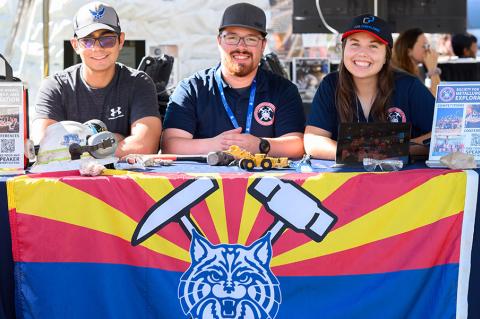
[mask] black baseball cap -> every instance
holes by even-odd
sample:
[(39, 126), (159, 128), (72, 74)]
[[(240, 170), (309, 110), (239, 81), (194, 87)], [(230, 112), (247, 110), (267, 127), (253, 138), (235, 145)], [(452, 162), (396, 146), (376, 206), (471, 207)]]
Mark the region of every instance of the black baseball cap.
[(349, 28), (344, 32), (342, 36), (342, 40), (350, 35), (354, 33), (361, 32), (366, 32), (370, 34), (376, 38), (383, 43), (387, 45), (391, 48), (393, 47), (393, 40), (390, 27), (386, 21), (376, 16), (369, 14), (364, 14), (354, 18)]
[(267, 36), (266, 25), (266, 16), (264, 11), (260, 8), (251, 4), (247, 3), (237, 3), (226, 8), (224, 13), (219, 27), (219, 31), (227, 27), (235, 26), (236, 27), (243, 27), (253, 29), (261, 32), (263, 36)]

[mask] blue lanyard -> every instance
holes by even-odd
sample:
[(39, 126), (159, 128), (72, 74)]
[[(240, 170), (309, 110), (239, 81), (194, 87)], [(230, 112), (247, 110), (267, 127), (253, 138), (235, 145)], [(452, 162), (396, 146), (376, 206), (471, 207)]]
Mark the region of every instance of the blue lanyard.
[[(217, 83), (218, 88), (220, 92), (222, 102), (225, 109), (229, 117), (231, 122), (235, 128), (239, 127), (238, 123), (231, 109), (226, 100), (223, 88), (223, 81), (221, 77), (220, 65), (215, 72), (215, 79)], [(250, 91), (249, 101), (248, 106), (248, 110), (246, 122), (246, 126), (244, 132), (245, 133), (249, 134), (251, 129), (251, 125), (253, 116), (253, 110), (256, 88), (256, 77), (252, 83)]]

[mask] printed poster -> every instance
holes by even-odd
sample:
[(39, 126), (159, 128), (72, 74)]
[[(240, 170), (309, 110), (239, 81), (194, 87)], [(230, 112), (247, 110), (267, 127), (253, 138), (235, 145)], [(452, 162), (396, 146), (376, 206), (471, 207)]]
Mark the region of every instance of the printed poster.
[(442, 83), (438, 86), (433, 125), (432, 130), (432, 138), (430, 146), (430, 160), (438, 160), (443, 156), (453, 152), (461, 152), (473, 155), (478, 162), (480, 159), (480, 83), (472, 82), (451, 82), (449, 83)]
[(303, 102), (306, 103), (312, 102), (314, 96), (320, 83), (324, 76), (330, 72), (330, 63), (328, 59), (314, 58), (293, 58), (292, 65), (293, 69), (292, 72), (293, 78), (292, 80), (297, 86)]
[(24, 164), (24, 92), (24, 88), (22, 82), (0, 82), (0, 169), (7, 168), (23, 168)]

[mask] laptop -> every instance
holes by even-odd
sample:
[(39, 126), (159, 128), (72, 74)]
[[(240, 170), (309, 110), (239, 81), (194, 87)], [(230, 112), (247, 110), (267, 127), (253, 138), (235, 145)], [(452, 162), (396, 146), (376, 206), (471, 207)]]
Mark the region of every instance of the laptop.
[(429, 154), (429, 159), (425, 162), (428, 167), (445, 167), (447, 166), (440, 162), (441, 157), (454, 152), (461, 152), (473, 155), (478, 166), (480, 166), (480, 82), (441, 82), (437, 88), (437, 94), (435, 105)]
[(371, 158), (380, 160), (387, 159), (392, 159), (401, 160), (405, 166), (408, 162), (409, 150), (409, 144), (411, 136), (411, 123), (406, 123), (375, 122), (371, 123), (340, 123), (338, 132), (336, 158), (334, 167), (347, 166), (363, 166), (363, 158)]

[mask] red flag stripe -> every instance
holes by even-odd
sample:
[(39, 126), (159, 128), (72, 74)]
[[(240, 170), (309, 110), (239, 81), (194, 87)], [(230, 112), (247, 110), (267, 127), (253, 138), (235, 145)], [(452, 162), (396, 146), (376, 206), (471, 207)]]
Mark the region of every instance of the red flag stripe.
[(224, 204), (227, 221), (228, 221), (227, 226), (228, 233), (229, 243), (237, 243), (242, 216), (242, 212), (244, 204), (246, 194), (248, 179), (244, 179), (222, 178)]
[[(381, 206), (401, 196), (431, 179), (441, 175), (453, 172), (448, 170), (412, 170), (410, 171), (405, 171), (389, 173), (390, 178), (386, 178), (379, 174), (362, 174), (354, 176), (336, 190), (321, 203), (337, 216), (338, 220), (333, 229), (339, 228)], [(305, 243), (311, 240), (307, 236), (293, 231), (289, 231), (280, 237), (276, 245), (279, 254), (288, 251)], [(365, 193), (365, 189), (370, 190)]]
[[(132, 247), (129, 242), (117, 237), (90, 229), (74, 225), (25, 214), (16, 213), (16, 222), (21, 233), (16, 235), (14, 248), (17, 253), (14, 257), (15, 262), (73, 262), (125, 264), (135, 266), (157, 268), (174, 271), (184, 271), (189, 267), (188, 263), (158, 253), (141, 246)], [(21, 239), (17, 241), (19, 234)]]
[[(463, 213), (464, 212), (445, 218), (435, 223), (395, 236), (337, 253), (294, 263), (273, 267), (271, 271), (280, 276), (323, 276), (340, 275), (369, 274), (428, 268), (439, 265), (455, 263), (459, 263), (459, 254)], [(272, 247), (274, 254), (278, 254), (276, 244)]]

